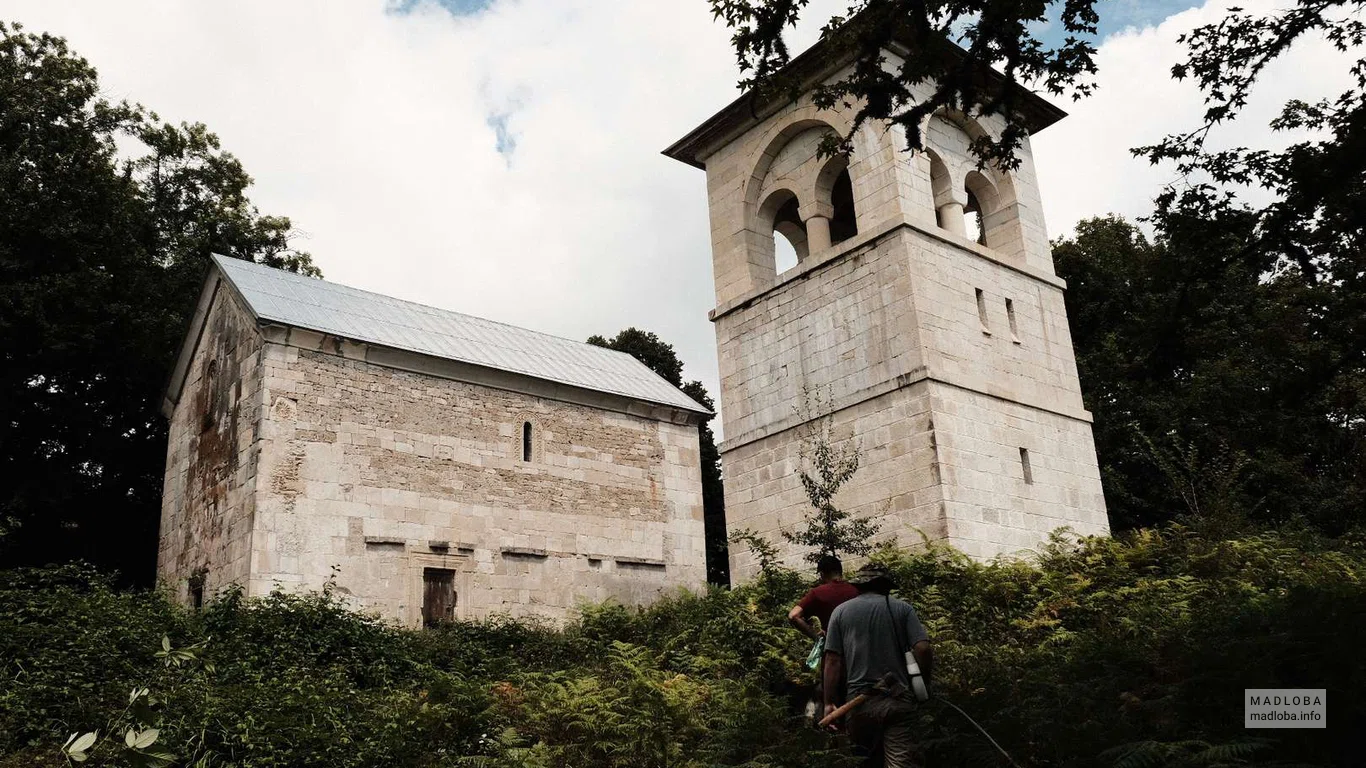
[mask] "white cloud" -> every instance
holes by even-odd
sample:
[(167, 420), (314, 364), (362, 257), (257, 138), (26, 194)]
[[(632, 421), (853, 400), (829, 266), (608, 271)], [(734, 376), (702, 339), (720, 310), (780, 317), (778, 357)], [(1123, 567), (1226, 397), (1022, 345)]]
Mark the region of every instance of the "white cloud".
[[(660, 155), (660, 151), (734, 97), (734, 68), (727, 37), (700, 0), (500, 0), (484, 13), (458, 18), (429, 3), (401, 15), (386, 12), (387, 1), (194, 3), (138, 1), (113, 4), (18, 0), (6, 4), (5, 17), (63, 36), (98, 68), (107, 95), (142, 102), (168, 120), (203, 120), (257, 179), (251, 196), (263, 211), (288, 215), (308, 237), (302, 243), (332, 280), (578, 339), (635, 325), (655, 331), (678, 347), (690, 374), (716, 389), (714, 335), (705, 313), (713, 306), (704, 175)], [(516, 152), (501, 156), (492, 116), (501, 119)]]
[[(736, 73), (727, 30), (713, 22), (705, 0), (499, 0), (483, 13), (458, 18), (428, 3), (400, 16), (386, 12), (387, 0), (243, 0), (228, 2), (9, 0), (3, 16), (64, 37), (99, 69), (107, 95), (142, 102), (166, 119), (204, 121), (257, 179), (251, 196), (264, 212), (288, 215), (308, 237), (303, 244), (331, 280), (573, 338), (635, 326), (655, 331), (678, 347), (689, 377), (700, 378), (716, 394), (714, 334), (705, 314), (713, 305), (704, 175), (658, 153), (733, 98)], [(1082, 216), (1112, 211), (1140, 215), (1164, 176), (1127, 157), (1127, 148), (1191, 124), (1199, 112), (1191, 87), (1169, 83), (1165, 73), (1176, 58), (1175, 34), (1211, 12), (1200, 10), (1112, 38), (1101, 47), (1101, 92), (1036, 140), (1049, 224), (1058, 233)], [(842, 1), (819, 0), (792, 42), (805, 45)], [(1296, 86), (1300, 63), (1273, 71), (1273, 98)], [(498, 153), (497, 121), (516, 146), (509, 157)]]
[[(1200, 25), (1219, 21), (1230, 4), (1255, 12), (1285, 5), (1264, 0), (1245, 0), (1237, 3), (1215, 1), (1171, 16), (1154, 26), (1127, 29), (1106, 39), (1098, 51), (1097, 93), (1082, 102), (1061, 105), (1071, 115), (1032, 140), (1049, 233), (1054, 236), (1068, 234), (1079, 219), (1114, 212), (1132, 219), (1151, 212), (1151, 202), (1163, 186), (1177, 179), (1170, 165), (1155, 167), (1129, 153), (1130, 148), (1159, 143), (1165, 135), (1188, 131), (1200, 125), (1204, 109), (1197, 87), (1189, 81), (1177, 82), (1170, 77), (1171, 66), (1183, 60), (1184, 47), (1177, 43), (1178, 36)], [(1285, 146), (1303, 134), (1274, 134), (1267, 125), (1290, 97), (1310, 100), (1338, 94), (1352, 87), (1344, 58), (1325, 41), (1306, 37), (1266, 70), (1254, 88), (1247, 108), (1238, 120), (1216, 128), (1208, 140), (1212, 148)], [(1264, 197), (1255, 191), (1247, 199)]]

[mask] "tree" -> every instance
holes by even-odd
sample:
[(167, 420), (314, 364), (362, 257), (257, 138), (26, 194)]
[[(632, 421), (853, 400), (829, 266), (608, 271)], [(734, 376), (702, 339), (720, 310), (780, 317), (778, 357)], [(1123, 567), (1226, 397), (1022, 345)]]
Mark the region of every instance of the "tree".
[[(729, 585), (729, 554), (726, 533), (723, 480), (719, 452), (709, 423), (712, 417), (706, 417), (699, 426), (699, 441), (703, 491), (704, 525), (706, 542), (708, 582), (720, 585)], [(611, 340), (599, 335), (589, 336), (587, 343), (631, 354), (664, 379), (710, 410), (715, 411), (715, 405), (701, 381), (682, 382), (683, 365), (671, 345), (661, 340), (656, 334), (631, 327), (620, 332)]]
[[(910, 149), (919, 148), (922, 121), (944, 106), (972, 114), (1000, 114), (1008, 126), (1000, 136), (979, 138), (972, 147), (981, 160), (1009, 169), (1019, 165), (1014, 153), (1027, 135), (1023, 84), (1039, 87), (1051, 95), (1079, 98), (1092, 91), (1097, 17), (1094, 0), (1040, 0), (1029, 4), (996, 0), (851, 0), (847, 14), (833, 17), (822, 29), (821, 45), (849, 53), (853, 61), (847, 75), (813, 86), (812, 101), (822, 109), (843, 105), (855, 107), (853, 131), (842, 137), (829, 137), (823, 149), (848, 153), (853, 132), (870, 119), (904, 127)], [(714, 15), (734, 31), (732, 42), (743, 77), (738, 84), (759, 100), (799, 96), (811, 72), (787, 66), (792, 60), (782, 34), (800, 19), (808, 0), (709, 0)], [(929, 54), (907, 56), (895, 66), (887, 66), (887, 50), (904, 40), (917, 52)], [(1047, 26), (1060, 27), (1067, 32), (1058, 46), (1047, 45), (1033, 31)], [(914, 92), (923, 83), (934, 83), (932, 95), (922, 100)]]
[[(1183, 181), (1168, 187), (1158, 199), (1158, 218), (1184, 215), (1240, 215), (1249, 221), (1250, 234), (1239, 255), (1264, 266), (1260, 279), (1298, 309), (1296, 335), (1289, 340), (1292, 366), (1279, 386), (1303, 416), (1294, 426), (1314, 447), (1296, 469), (1316, 479), (1315, 513), (1331, 530), (1362, 521), (1366, 500), (1366, 24), (1362, 0), (1299, 0), (1289, 7), (1260, 14), (1234, 9), (1218, 23), (1200, 27), (1183, 38), (1189, 57), (1172, 68), (1174, 78), (1192, 78), (1205, 96), (1206, 112), (1199, 127), (1134, 151), (1156, 163), (1173, 162)], [(1237, 117), (1266, 66), (1305, 36), (1318, 35), (1344, 54), (1355, 88), (1312, 104), (1291, 98), (1270, 127), (1310, 136), (1283, 149), (1241, 148), (1215, 151), (1206, 144), (1221, 124)], [(1248, 186), (1272, 193), (1266, 205), (1248, 206), (1240, 193)]]
[[(1133, 422), (1154, 437), (1176, 441), (1178, 452), (1203, 454), (1207, 465), (1241, 466), (1237, 503), (1255, 518), (1273, 521), (1300, 514), (1332, 533), (1363, 522), (1366, 505), (1366, 54), (1366, 4), (1358, 0), (1299, 0), (1288, 7), (1259, 13), (1234, 8), (1222, 19), (1183, 36), (1187, 57), (1171, 69), (1175, 79), (1193, 79), (1204, 95), (1207, 110), (1199, 126), (1133, 152), (1155, 163), (1172, 163), (1180, 177), (1159, 193), (1151, 220), (1158, 236), (1149, 255), (1133, 259), (1144, 247), (1105, 254), (1098, 231), (1122, 226), (1115, 222), (1079, 232), (1075, 243), (1063, 244), (1058, 269), (1071, 283), (1069, 306), (1082, 313), (1134, 303), (1126, 331), (1105, 331), (1118, 318), (1073, 316), (1074, 327), (1110, 335), (1108, 363), (1084, 365), (1083, 385), (1108, 389), (1119, 375), (1107, 365), (1136, 365), (1148, 391), (1126, 393)], [(1348, 56), (1354, 89), (1312, 104), (1291, 98), (1270, 127), (1310, 136), (1283, 149), (1238, 148), (1212, 151), (1208, 143), (1222, 124), (1237, 118), (1265, 67), (1307, 35), (1319, 35)], [(1152, 518), (1156, 495), (1125, 454), (1100, 448), (1112, 477), (1106, 486), (1136, 523)], [(1077, 279), (1117, 269), (1132, 296), (1088, 297)], [(1246, 191), (1254, 187), (1271, 194), (1269, 203), (1249, 205)], [(1085, 344), (1079, 360), (1102, 349)]]
[(1153, 216), (1154, 237), (1150, 240), (1134, 225), (1114, 217), (1080, 222), (1075, 237), (1054, 242), (1054, 259), (1059, 275), (1068, 281), (1067, 304), (1086, 405), (1095, 415), (1094, 431), (1111, 519), (1116, 529), (1149, 525), (1182, 513), (1236, 523), (1238, 518), (1273, 524), (1298, 515), (1331, 532), (1361, 522), (1366, 499), (1360, 426), (1338, 418), (1338, 384), (1326, 369), (1353, 352), (1340, 347), (1341, 337), (1321, 332), (1320, 307), (1298, 277), (1274, 271), (1274, 256), (1257, 247), (1258, 217), (1254, 211), (1220, 205), (1207, 208), (1170, 207)]
[(56, 36), (31, 34), (0, 22), (0, 360), (0, 466), (7, 481), (0, 493), (0, 547), (7, 562), (40, 563), (81, 558), (121, 571), (132, 582), (151, 583), (165, 452), (165, 425), (157, 410), (168, 372), (212, 251), (316, 274), (307, 255), (289, 249), (289, 220), (260, 215), (244, 197), (252, 180), (203, 125), (167, 125), (139, 106), (101, 100), (96, 71)]
[(807, 394), (797, 410), (804, 423), (799, 455), (801, 463), (799, 477), (812, 509), (805, 519), (803, 528), (794, 532), (782, 530), (783, 540), (811, 549), (804, 555), (808, 561), (814, 563), (824, 556), (867, 555), (873, 548), (871, 539), (877, 532), (879, 526), (866, 519), (854, 518), (833, 504), (834, 495), (854, 476), (859, 466), (860, 454), (858, 446), (850, 440), (837, 445), (829, 415), (817, 417), (817, 413), (826, 409), (823, 397)]

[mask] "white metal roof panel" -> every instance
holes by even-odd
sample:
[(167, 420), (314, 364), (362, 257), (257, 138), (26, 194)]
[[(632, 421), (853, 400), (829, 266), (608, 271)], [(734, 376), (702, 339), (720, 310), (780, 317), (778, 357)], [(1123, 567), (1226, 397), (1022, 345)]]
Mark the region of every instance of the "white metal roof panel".
[(241, 260), (215, 255), (214, 261), (259, 318), (364, 342), (449, 359), (583, 388), (702, 413), (707, 410), (629, 354), (447, 310), (422, 305)]

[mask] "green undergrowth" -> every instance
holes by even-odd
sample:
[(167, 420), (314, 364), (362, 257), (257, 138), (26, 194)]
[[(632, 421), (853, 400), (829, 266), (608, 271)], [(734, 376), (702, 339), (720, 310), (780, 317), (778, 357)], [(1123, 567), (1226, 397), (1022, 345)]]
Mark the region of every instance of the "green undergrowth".
[[(159, 593), (119, 591), (107, 577), (80, 566), (0, 571), (0, 766), (58, 766), (82, 758), (88, 765), (705, 767), (851, 765), (840, 740), (804, 727), (799, 710), (811, 678), (801, 665), (808, 647), (784, 621), (786, 610), (808, 585), (796, 574), (778, 569), (731, 591), (675, 594), (641, 611), (612, 604), (586, 606), (566, 628), (502, 617), (415, 632), (347, 611), (331, 593), (246, 598), (227, 591), (196, 612), (175, 607)], [(876, 553), (898, 573), (901, 594), (916, 604), (937, 646), (939, 692), (978, 719), (1020, 766), (1363, 765), (1360, 724), (1366, 721), (1366, 669), (1360, 645), (1366, 636), (1366, 552), (1361, 541), (1281, 532), (1217, 539), (1177, 525), (1073, 545), (1058, 542), (1036, 560), (975, 563), (945, 547)], [(1327, 688), (1329, 728), (1323, 730), (1244, 730), (1243, 691), (1247, 688)], [(937, 703), (921, 708), (918, 732), (931, 766), (1005, 765), (1004, 759), (958, 715)], [(94, 732), (93, 745), (69, 738)]]

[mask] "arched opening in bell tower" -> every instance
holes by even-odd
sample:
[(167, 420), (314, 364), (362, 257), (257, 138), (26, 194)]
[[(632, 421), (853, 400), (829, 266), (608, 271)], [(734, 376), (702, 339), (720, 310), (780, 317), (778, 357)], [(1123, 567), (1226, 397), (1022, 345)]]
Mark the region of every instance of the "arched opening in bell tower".
[(832, 243), (839, 243), (858, 234), (854, 203), (852, 180), (846, 167), (836, 179), (832, 191), (831, 201), (834, 213), (831, 222), (831, 237)]
[(775, 272), (780, 274), (808, 256), (809, 247), (806, 229), (799, 215), (800, 204), (796, 194), (787, 189), (778, 189), (771, 193), (760, 209), (759, 221), (763, 231), (767, 231), (773, 252)]
[(967, 238), (982, 245), (986, 245), (985, 231), (983, 225), (983, 213), (981, 203), (971, 190), (966, 191), (968, 203), (964, 207), (964, 227)]
[(992, 224), (999, 224), (1001, 209), (1000, 197), (994, 184), (982, 172), (974, 170), (966, 174), (964, 182), (964, 191), (968, 201), (964, 208), (966, 237), (984, 246), (996, 247), (1000, 245), (1001, 231), (992, 231)]
[(954, 199), (952, 180), (947, 166), (938, 153), (926, 148), (925, 153), (929, 163), (932, 198), (937, 226), (942, 229), (953, 231), (957, 222), (954, 218), (960, 214), (960, 209)]
[(849, 158), (843, 154), (827, 159), (814, 180), (815, 200), (829, 206), (821, 211), (829, 217), (830, 244), (834, 245), (855, 236), (858, 232), (852, 180), (849, 171)]
[(935, 220), (938, 227), (968, 240), (1007, 254), (1020, 252), (1023, 239), (1013, 178), (995, 166), (977, 164), (969, 149), (974, 137), (980, 138), (986, 134), (977, 122), (960, 113), (945, 111), (935, 115), (926, 124), (927, 141), (934, 147), (926, 147)]

